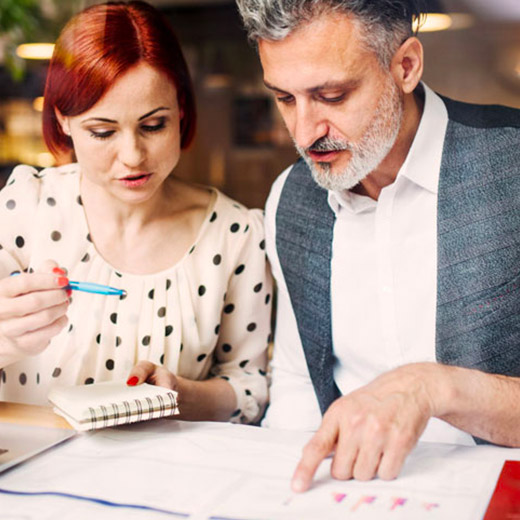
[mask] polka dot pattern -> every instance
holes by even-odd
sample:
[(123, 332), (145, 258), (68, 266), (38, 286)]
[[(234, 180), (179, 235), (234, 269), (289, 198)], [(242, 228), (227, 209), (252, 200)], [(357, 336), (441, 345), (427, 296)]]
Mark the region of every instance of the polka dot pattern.
[[(13, 225), (0, 228), (1, 256), (6, 254), (23, 261), (10, 263), (6, 272), (23, 271), (47, 258), (54, 258), (67, 272), (71, 279), (91, 281), (126, 289), (126, 295), (115, 297), (76, 292), (69, 307), (67, 328), (52, 341), (52, 349), (47, 349), (36, 364), (21, 362), (0, 372), (0, 400), (10, 396), (42, 404), (51, 384), (88, 384), (109, 380), (124, 381), (136, 360), (146, 359), (184, 377), (195, 379), (217, 377), (231, 385), (236, 395), (237, 405), (230, 420), (237, 422), (249, 422), (257, 419), (266, 398), (266, 382), (262, 352), (266, 346), (265, 338), (269, 335), (270, 311), (265, 298), (271, 294), (271, 282), (267, 273), (264, 253), (259, 245), (263, 240), (263, 227), (260, 211), (248, 209), (211, 189), (211, 204), (200, 231), (178, 264), (160, 272), (141, 276), (118, 270), (108, 264), (98, 252), (89, 231), (79, 190), (77, 165), (69, 165), (39, 172), (27, 167), (10, 181), (9, 191), (0, 194), (0, 219)], [(24, 222), (24, 213), (29, 211), (42, 217)]]

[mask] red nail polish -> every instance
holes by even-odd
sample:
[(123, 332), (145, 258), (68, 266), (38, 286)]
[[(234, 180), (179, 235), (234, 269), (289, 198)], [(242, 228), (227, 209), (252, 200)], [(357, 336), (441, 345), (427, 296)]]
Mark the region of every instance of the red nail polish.
[(62, 269), (58, 267), (54, 267), (56, 268), (53, 268), (52, 272), (59, 275), (65, 275), (65, 271)]
[(136, 386), (136, 385), (138, 381), (138, 377), (137, 376), (133, 376), (128, 379), (126, 384), (129, 386)]
[(69, 298), (71, 297), (72, 293), (72, 289), (67, 289), (66, 292)]
[(59, 277), (56, 279), (56, 283), (61, 287), (64, 287), (68, 285), (69, 283), (69, 281), (67, 277)]

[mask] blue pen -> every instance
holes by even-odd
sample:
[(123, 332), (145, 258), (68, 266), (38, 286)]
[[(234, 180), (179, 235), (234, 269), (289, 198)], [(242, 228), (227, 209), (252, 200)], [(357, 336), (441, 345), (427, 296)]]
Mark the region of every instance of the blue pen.
[[(69, 282), (68, 286), (64, 287), (66, 289), (76, 290), (85, 292), (106, 295), (110, 295), (121, 296), (127, 294), (125, 290), (119, 289), (105, 285), (88, 282), (70, 281)], [(18, 270), (10, 274), (10, 276), (13, 276), (21, 274)]]
[(107, 295), (112, 295), (119, 296), (126, 295), (126, 291), (121, 289), (99, 284), (87, 282), (69, 281), (69, 285), (65, 288), (69, 289), (98, 294)]

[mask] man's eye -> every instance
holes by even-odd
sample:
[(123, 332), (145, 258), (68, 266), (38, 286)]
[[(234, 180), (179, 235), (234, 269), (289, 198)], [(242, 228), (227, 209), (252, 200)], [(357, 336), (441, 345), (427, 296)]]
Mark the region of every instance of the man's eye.
[(102, 140), (108, 138), (113, 135), (114, 131), (113, 130), (101, 131), (97, 131), (91, 130), (90, 133), (93, 138)]
[(321, 101), (328, 103), (338, 103), (344, 100), (345, 98), (345, 94), (341, 94), (336, 96), (331, 96), (321, 95), (320, 97)]
[(291, 95), (288, 95), (284, 96), (276, 96), (277, 103), (278, 102), (283, 104), (287, 104), (293, 101), (294, 99), (295, 98)]

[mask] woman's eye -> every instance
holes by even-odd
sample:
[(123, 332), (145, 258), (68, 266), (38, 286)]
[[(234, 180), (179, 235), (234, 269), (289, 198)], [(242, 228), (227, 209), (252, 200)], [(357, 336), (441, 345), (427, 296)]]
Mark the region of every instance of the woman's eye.
[(112, 130), (102, 131), (98, 131), (90, 130), (90, 134), (93, 138), (102, 140), (108, 138), (113, 135), (114, 131)]
[(154, 124), (142, 125), (141, 128), (143, 131), (152, 133), (155, 132), (162, 130), (165, 126), (165, 120), (163, 119), (158, 122), (158, 123)]

